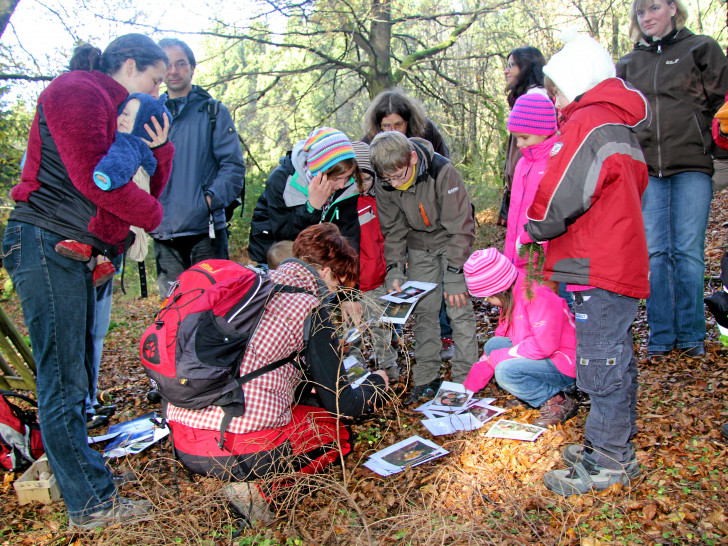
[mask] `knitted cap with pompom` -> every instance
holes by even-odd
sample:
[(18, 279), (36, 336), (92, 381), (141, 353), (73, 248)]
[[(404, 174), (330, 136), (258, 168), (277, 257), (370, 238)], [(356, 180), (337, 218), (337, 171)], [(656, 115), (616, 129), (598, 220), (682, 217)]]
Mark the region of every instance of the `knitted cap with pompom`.
[(588, 91), (606, 79), (617, 76), (613, 59), (607, 50), (595, 40), (589, 36), (579, 33), (574, 29), (567, 29), (562, 32), (561, 38), (566, 44), (560, 51), (553, 55), (543, 69), (544, 74), (557, 86), (570, 103), (578, 96)]

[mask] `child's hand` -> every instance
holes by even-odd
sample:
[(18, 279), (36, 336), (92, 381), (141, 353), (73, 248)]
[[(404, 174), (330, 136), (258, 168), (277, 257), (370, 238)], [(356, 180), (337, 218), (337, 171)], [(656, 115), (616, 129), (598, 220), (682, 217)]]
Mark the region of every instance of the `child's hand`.
[(392, 290), (388, 290), (388, 293), (397, 293), (401, 292), (401, 289), (400, 284), (398, 280), (394, 280), (392, 284), (394, 289)]
[(345, 301), (341, 303), (342, 320), (345, 324), (349, 324), (358, 327), (362, 324), (362, 316), (363, 310), (360, 302)]
[(445, 291), (444, 296), (448, 301), (449, 305), (458, 308), (466, 307), (467, 303), (468, 293), (462, 293), (458, 294), (450, 295)]
[(333, 186), (324, 173), (320, 172), (310, 181), (308, 188), (308, 200), (310, 205), (315, 209), (320, 210), (334, 192)]
[(159, 147), (166, 143), (168, 139), (169, 125), (169, 120), (166, 114), (163, 114), (164, 122), (164, 126), (161, 126), (156, 117), (152, 117), (152, 123), (154, 126), (154, 131), (150, 128), (149, 124), (145, 124), (144, 127), (151, 139), (150, 141), (143, 139), (142, 140), (152, 149)]

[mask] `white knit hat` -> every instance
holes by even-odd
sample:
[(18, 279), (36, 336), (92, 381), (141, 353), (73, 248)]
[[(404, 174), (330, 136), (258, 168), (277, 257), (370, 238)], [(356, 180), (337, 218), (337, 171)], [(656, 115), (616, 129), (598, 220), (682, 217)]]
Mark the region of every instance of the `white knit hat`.
[(568, 29), (562, 32), (561, 38), (566, 44), (560, 51), (553, 55), (543, 69), (544, 74), (548, 76), (570, 102), (606, 79), (616, 76), (615, 66), (612, 58), (608, 51), (595, 40), (589, 36), (579, 33), (574, 29)]

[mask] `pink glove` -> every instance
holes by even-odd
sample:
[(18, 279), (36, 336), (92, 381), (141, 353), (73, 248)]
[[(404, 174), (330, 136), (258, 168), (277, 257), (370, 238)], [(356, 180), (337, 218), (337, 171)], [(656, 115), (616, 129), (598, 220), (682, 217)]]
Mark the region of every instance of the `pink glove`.
[(474, 363), (464, 383), (465, 388), (474, 392), (477, 392), (487, 385), (494, 375), (495, 366), (491, 365), (486, 355), (483, 355), (480, 361)]

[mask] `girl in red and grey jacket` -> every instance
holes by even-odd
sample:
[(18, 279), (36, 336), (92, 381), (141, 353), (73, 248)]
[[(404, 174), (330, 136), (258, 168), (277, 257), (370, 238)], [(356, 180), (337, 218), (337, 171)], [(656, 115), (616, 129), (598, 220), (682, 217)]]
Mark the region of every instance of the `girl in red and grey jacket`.
[(564, 392), (573, 389), (575, 374), (575, 352), (576, 342), (574, 320), (565, 301), (544, 285), (533, 286), (533, 294), (530, 299), (526, 293), (525, 279), (508, 259), (494, 248), (474, 252), (464, 266), (465, 279), (470, 296), (487, 298), (488, 303), (501, 308), (500, 320), (494, 336), (486, 343), (483, 355), (473, 366), (464, 383), (466, 389), (476, 392), (483, 388), (494, 375), (499, 386), (531, 406), (540, 408), (542, 414), (533, 424), (545, 426), (564, 422), (575, 415), (577, 408), (575, 400)]

